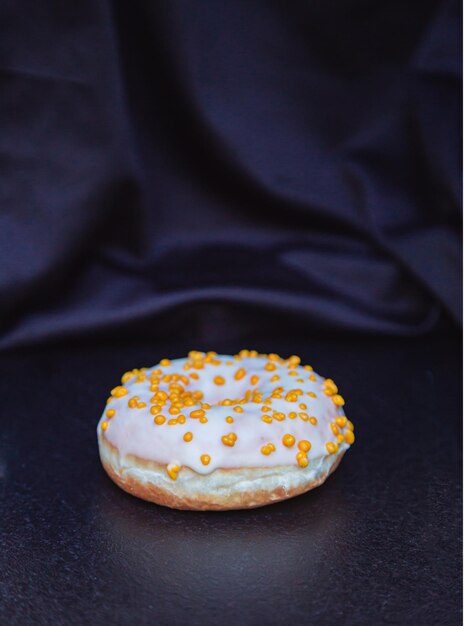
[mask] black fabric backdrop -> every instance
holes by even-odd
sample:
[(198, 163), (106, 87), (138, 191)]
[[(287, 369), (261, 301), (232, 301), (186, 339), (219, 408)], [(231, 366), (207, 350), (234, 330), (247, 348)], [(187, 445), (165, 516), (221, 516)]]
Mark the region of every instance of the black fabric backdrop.
[(301, 324), (314, 331), (354, 331), (411, 335), (460, 324), (461, 212), (461, 126), (460, 3), (425, 0), (380, 2), (341, 0), (293, 2), (229, 0), (175, 1), (3, 1), (1, 5), (0, 70), (0, 288), (1, 328), (0, 347), (7, 348), (100, 334), (222, 333), (238, 324), (263, 324), (276, 314), (283, 324)]

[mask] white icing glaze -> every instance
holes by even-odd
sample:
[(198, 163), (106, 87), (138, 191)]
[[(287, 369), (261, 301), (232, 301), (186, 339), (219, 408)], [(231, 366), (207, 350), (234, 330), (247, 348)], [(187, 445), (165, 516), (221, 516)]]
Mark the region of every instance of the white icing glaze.
[[(104, 436), (124, 456), (130, 454), (162, 464), (188, 467), (201, 474), (208, 474), (219, 468), (266, 467), (287, 465), (297, 466), (298, 441), (307, 440), (312, 444), (308, 456), (310, 467), (327, 454), (326, 443), (337, 441), (331, 426), (337, 416), (345, 416), (342, 407), (335, 405), (331, 397), (323, 392), (324, 378), (299, 366), (290, 370), (287, 362), (276, 362), (275, 372), (264, 369), (268, 359), (264, 356), (236, 359), (231, 355), (215, 356), (220, 365), (205, 363), (204, 369), (185, 371), (184, 366), (189, 359), (176, 359), (166, 366), (157, 365), (144, 371), (146, 379), (138, 383), (136, 375), (124, 384), (128, 391), (127, 395), (116, 397), (106, 406), (99, 424), (99, 429), (104, 420), (108, 423)], [(162, 370), (162, 375), (179, 374), (187, 376), (195, 371), (199, 380), (190, 379), (187, 385), (182, 384), (186, 391), (201, 390), (205, 396), (197, 405), (180, 409), (186, 419), (185, 424), (168, 425), (167, 420), (177, 417), (169, 414), (167, 405), (160, 412), (168, 418), (163, 425), (156, 425), (150, 410), (153, 393), (150, 389), (149, 375), (156, 369)], [(227, 398), (234, 399), (243, 397), (246, 389), (256, 389), (263, 393), (263, 402), (278, 387), (284, 387), (283, 399), (272, 399), (270, 415), (275, 411), (286, 414), (284, 420), (267, 423), (262, 420), (264, 403), (251, 402), (226, 406), (215, 404)], [(206, 411), (207, 423), (201, 423), (199, 419), (189, 417), (192, 411), (201, 408), (201, 402), (213, 405)], [(288, 417), (289, 412), (304, 413), (317, 419), (316, 426), (298, 417), (292, 420)], [(301, 389), (303, 393), (296, 402), (285, 401), (285, 394), (292, 389)], [(224, 444), (220, 438), (232, 432), (238, 437), (233, 448)], [(145, 408), (129, 408), (128, 400), (134, 396), (146, 404)], [(297, 440), (292, 447), (283, 446), (282, 439), (285, 434), (291, 434)], [(261, 446), (273, 443), (276, 450), (267, 456), (261, 453)], [(233, 378), (239, 368), (246, 369), (246, 376), (238, 381)], [(223, 385), (216, 385), (213, 379), (221, 375), (227, 382)], [(212, 458), (206, 467), (201, 461), (201, 456), (206, 454)], [(194, 435), (192, 441), (184, 442), (183, 435), (189, 431)], [(159, 390), (169, 391), (169, 383), (160, 381)], [(111, 420), (105, 416), (108, 408), (116, 410)], [(259, 376), (259, 382), (252, 386), (249, 379), (254, 375)], [(344, 442), (338, 446), (341, 452), (350, 446)], [(235, 406), (242, 406), (243, 414), (233, 411)], [(233, 416), (233, 423), (226, 423), (226, 416)], [(277, 382), (270, 382), (275, 375), (281, 377)], [(339, 428), (341, 434), (346, 434), (347, 428)], [(308, 392), (316, 393), (316, 398), (308, 396)], [(306, 404), (307, 409), (298, 408), (301, 403)]]

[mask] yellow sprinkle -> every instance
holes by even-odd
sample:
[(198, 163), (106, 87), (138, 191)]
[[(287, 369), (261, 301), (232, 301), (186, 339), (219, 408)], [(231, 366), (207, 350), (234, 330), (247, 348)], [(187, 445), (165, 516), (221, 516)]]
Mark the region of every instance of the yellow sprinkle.
[(304, 368), (307, 371), (313, 371), (313, 367), (310, 365), (305, 365)]
[(300, 419), (302, 419), (304, 421), (308, 421), (309, 419), (309, 418), (308, 414), (304, 412), (300, 412), (299, 415)]
[(176, 393), (174, 392), (180, 393), (184, 392), (184, 387), (181, 385), (177, 383), (171, 383), (169, 387), (171, 393)]
[(344, 428), (346, 426), (347, 422), (347, 418), (344, 416), (337, 416), (335, 420), (338, 426), (339, 426), (342, 428)]
[(206, 466), (207, 465), (210, 463), (211, 459), (210, 455), (206, 454), (202, 454), (200, 458), (202, 464)]
[(327, 451), (329, 454), (333, 454), (337, 452), (338, 450), (338, 445), (332, 442), (328, 442), (327, 444), (326, 442), (326, 447)]
[(101, 423), (101, 430), (105, 432), (108, 427), (108, 420), (107, 422), (106, 420)]
[(354, 427), (353, 423), (349, 420), (347, 420), (346, 427), (348, 429), (352, 431), (354, 431)]
[(195, 419), (197, 418), (201, 418), (205, 417), (205, 411), (202, 409), (198, 409), (191, 412), (190, 413), (190, 417)]
[(243, 408), (239, 406), (235, 406), (233, 410), (238, 413), (243, 413)]
[(312, 373), (309, 377), (309, 380), (313, 382), (316, 382), (317, 380), (316, 376), (313, 374)]
[(307, 405), (303, 403), (301, 403), (300, 405), (299, 403), (299, 408), (303, 410), (306, 410), (307, 409)]
[(288, 417), (291, 419), (296, 419), (297, 417), (297, 413), (292, 411), (292, 413), (291, 411), (288, 415)]
[(338, 435), (340, 431), (335, 423), (332, 423), (331, 425), (331, 429), (334, 435)]
[(122, 397), (128, 394), (128, 391), (126, 387), (122, 386), (118, 386), (111, 390), (111, 395), (115, 397)]
[(347, 430), (345, 434), (345, 439), (346, 443), (350, 444), (350, 445), (354, 443), (355, 439), (355, 436), (352, 430)]
[(172, 406), (169, 409), (169, 413), (172, 415), (178, 415), (180, 413), (180, 409), (176, 407)]
[(311, 447), (311, 443), (307, 440), (302, 440), (298, 442), (298, 448), (305, 453), (309, 451)]
[(311, 417), (310, 416), (309, 421), (312, 425), (317, 425), (317, 418), (315, 417)]
[(343, 435), (342, 434), (338, 434), (336, 438), (338, 443), (341, 444), (345, 440)]
[(337, 406), (343, 406), (345, 403), (345, 401), (341, 395), (337, 394), (335, 395), (333, 395), (332, 398), (333, 403)]
[(178, 476), (178, 473), (180, 469), (178, 465), (169, 465), (165, 468), (167, 473), (171, 479), (176, 480)]
[(292, 447), (295, 443), (295, 437), (290, 434), (285, 434), (282, 439), (282, 443), (287, 447)]
[(130, 380), (134, 375), (134, 373), (130, 371), (124, 373), (121, 379), (121, 382), (124, 384)]
[(229, 423), (233, 423), (234, 421), (233, 417), (231, 416), (227, 416), (225, 419), (226, 422)]
[(338, 392), (338, 388), (337, 386), (332, 379), (326, 379), (323, 384), (323, 388), (325, 395), (331, 396), (337, 393)]
[(273, 363), (270, 362), (265, 365), (265, 370), (270, 371), (275, 371), (276, 369), (276, 365)]
[(202, 359), (205, 355), (204, 353), (200, 351), (193, 350), (188, 353), (188, 357), (193, 360), (198, 359)]
[(232, 447), (234, 446), (236, 441), (237, 437), (235, 433), (229, 433), (228, 435), (224, 435), (221, 439), (222, 443), (227, 446)]
[(259, 381), (259, 376), (255, 375), (253, 375), (252, 377), (251, 375), (250, 381), (252, 385), (256, 385)]
[(307, 456), (300, 456), (302, 457), (297, 458), (298, 465), (303, 468), (307, 467), (309, 463)]
[(307, 395), (312, 398), (317, 398), (317, 394), (313, 392), (308, 392)]
[(192, 432), (189, 431), (184, 434), (183, 438), (185, 442), (189, 442), (192, 441), (193, 437), (193, 436)]
[(106, 417), (111, 418), (116, 414), (116, 411), (113, 409), (108, 409), (106, 412)]
[(170, 359), (162, 359), (159, 364), (163, 367), (168, 366), (172, 363), (171, 362)]
[(260, 450), (262, 454), (267, 456), (267, 455), (271, 454), (272, 450), (268, 445), (264, 445), (266, 446), (262, 446)]
[(214, 383), (217, 385), (221, 385), (225, 384), (225, 379), (221, 376), (216, 376), (214, 379)]
[(272, 379), (271, 377), (270, 382), (275, 382), (279, 380), (280, 380), (280, 376), (276, 374), (277, 375), (272, 376)]
[(206, 417), (202, 417), (199, 419), (200, 423), (204, 423), (203, 424), (208, 422), (208, 419)]
[(165, 423), (166, 419), (163, 415), (158, 415), (154, 418), (154, 422), (158, 425), (161, 425)]
[(178, 423), (183, 424), (185, 424), (186, 420), (186, 417), (183, 415), (179, 415), (177, 419)]

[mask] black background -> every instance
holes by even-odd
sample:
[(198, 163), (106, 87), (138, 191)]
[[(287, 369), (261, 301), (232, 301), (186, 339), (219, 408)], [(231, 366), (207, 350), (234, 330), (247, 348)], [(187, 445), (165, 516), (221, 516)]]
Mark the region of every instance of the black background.
[[(461, 8), (458, 2), (423, 1), (378, 3), (356, 0), (318, 2), (85, 0), (75, 3), (4, 0), (0, 7), (0, 368), (1, 623), (16, 624), (156, 623), (305, 624), (460, 624), (461, 419)], [(261, 510), (217, 514), (178, 512), (137, 501), (116, 488), (100, 468), (94, 431), (106, 394), (123, 371), (199, 349), (233, 352), (245, 347), (300, 356), (341, 386), (358, 440), (326, 485), (302, 497)]]

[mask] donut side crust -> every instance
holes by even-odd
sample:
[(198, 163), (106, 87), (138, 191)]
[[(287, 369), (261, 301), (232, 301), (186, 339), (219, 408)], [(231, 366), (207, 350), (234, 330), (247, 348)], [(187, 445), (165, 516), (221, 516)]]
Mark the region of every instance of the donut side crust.
[[(131, 455), (122, 459), (117, 449), (106, 438), (103, 433), (99, 433), (98, 439), (101, 462), (107, 474), (121, 489), (141, 499), (174, 509), (203, 511), (210, 510), (219, 511), (260, 507), (300, 495), (322, 484), (337, 467), (343, 457), (344, 449), (335, 454), (323, 457), (322, 465), (316, 476), (311, 471), (309, 480), (302, 480), (304, 469), (292, 466), (278, 466), (262, 468), (220, 468), (209, 474), (199, 474), (188, 467), (182, 467), (178, 480), (174, 481), (167, 476), (165, 465)], [(285, 474), (284, 484), (276, 484), (276, 478), (281, 473)], [(250, 487), (243, 488), (244, 483)]]

